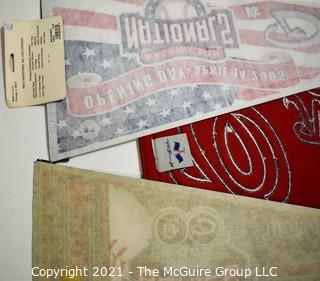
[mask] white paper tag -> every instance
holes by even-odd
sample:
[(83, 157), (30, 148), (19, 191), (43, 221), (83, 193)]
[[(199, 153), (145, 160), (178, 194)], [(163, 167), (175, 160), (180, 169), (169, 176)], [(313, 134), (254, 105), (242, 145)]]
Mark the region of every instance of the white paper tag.
[(193, 162), (191, 153), (188, 141), (186, 134), (179, 134), (177, 135), (169, 136), (160, 138), (153, 140), (153, 150), (156, 160), (158, 172), (162, 172), (189, 167), (193, 166)]

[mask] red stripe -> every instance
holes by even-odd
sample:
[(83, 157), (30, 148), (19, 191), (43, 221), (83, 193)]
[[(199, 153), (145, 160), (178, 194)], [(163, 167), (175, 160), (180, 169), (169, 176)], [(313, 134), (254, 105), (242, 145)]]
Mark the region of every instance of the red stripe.
[[(115, 78), (87, 88), (68, 88), (68, 108), (70, 113), (78, 116), (108, 112), (114, 109), (124, 106), (141, 98), (163, 90), (182, 86), (187, 84), (191, 85), (202, 84), (223, 84), (227, 83), (231, 85), (250, 87), (275, 91), (279, 89), (286, 88), (296, 85), (300, 82), (299, 76), (296, 70), (296, 66), (292, 59), (281, 63), (248, 62), (239, 60), (228, 60), (220, 63), (216, 63), (217, 69), (226, 69), (227, 73), (219, 75), (212, 75), (209, 69), (212, 65), (212, 62), (205, 62), (194, 59), (179, 59), (181, 60), (163, 63), (160, 65), (146, 66), (140, 67)], [(138, 81), (145, 76), (149, 76), (151, 82), (140, 89), (133, 86), (127, 87), (127, 85), (133, 85), (133, 81)], [(171, 68), (182, 69), (185, 75), (170, 77), (166, 74), (168, 69), (173, 69)], [(286, 79), (279, 77), (264, 76), (264, 78), (260, 75), (268, 73), (278, 73), (280, 69), (284, 74)], [(127, 96), (118, 96), (117, 91), (121, 85), (125, 90), (129, 89)], [(199, 75), (195, 65), (201, 65), (206, 71)], [(92, 101), (92, 107), (85, 106), (85, 100), (89, 97)], [(243, 70), (242, 74), (237, 70)]]
[(116, 0), (116, 1), (128, 3), (130, 4), (142, 6), (144, 4), (145, 0)]
[(76, 9), (60, 8), (53, 8), (54, 15), (58, 15), (63, 17), (65, 25), (71, 25), (89, 27), (93, 28), (106, 29), (117, 30), (117, 20), (116, 16), (107, 14), (81, 10)]

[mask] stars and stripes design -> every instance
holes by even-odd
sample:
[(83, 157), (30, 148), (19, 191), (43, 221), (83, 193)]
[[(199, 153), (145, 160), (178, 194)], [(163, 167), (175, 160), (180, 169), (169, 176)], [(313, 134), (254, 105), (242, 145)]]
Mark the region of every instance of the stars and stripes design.
[[(56, 117), (55, 115), (59, 149), (61, 153), (66, 152), (72, 149), (84, 147), (93, 143), (101, 142), (141, 131), (195, 116), (200, 116), (211, 111), (215, 108), (225, 108), (233, 104), (236, 91), (236, 87), (230, 87), (226, 90), (223, 86), (213, 85), (199, 85), (195, 87), (183, 87), (162, 91), (151, 96), (148, 96), (130, 104), (110, 112), (93, 116), (78, 117), (68, 114), (68, 105), (66, 100), (55, 104), (49, 105), (49, 107), (55, 107)], [(70, 63), (66, 65), (67, 78), (72, 77), (86, 73), (95, 73), (99, 75), (102, 80), (108, 80), (121, 74), (121, 72), (127, 72), (139, 66), (136, 61), (120, 57), (117, 45), (107, 45), (102, 43), (75, 41), (66, 41), (66, 55), (67, 59)]]
[[(70, 105), (67, 100), (48, 105), (48, 117), (51, 160), (57, 160), (83, 153), (154, 132), (159, 128), (169, 128), (171, 124), (179, 122), (185, 124), (192, 120), (204, 118), (250, 105), (246, 88), (231, 86), (226, 87), (221, 84), (194, 83), (166, 88), (141, 97), (121, 106), (113, 108), (107, 112), (101, 112), (97, 114), (77, 115), (70, 111)], [(44, 16), (55, 14), (64, 16), (66, 42), (65, 46), (68, 87), (85, 88), (114, 79), (131, 71), (135, 71), (143, 66), (139, 60), (136, 54), (122, 53), (122, 41), (119, 23), (119, 16), (128, 12), (144, 15), (146, 7), (156, 8), (156, 1), (151, 1), (154, 5), (147, 5), (150, 1), (138, 0), (123, 0), (95, 1), (95, 7), (90, 8), (90, 2), (70, 1), (66, 4), (50, 0), (43, 0), (42, 4), (45, 11), (51, 11)], [(250, 40), (250, 32), (254, 38), (260, 38), (265, 28), (265, 23), (269, 18), (266, 3), (254, 1), (245, 4), (242, 8), (241, 3), (231, 8), (235, 16), (239, 39), (242, 45), (246, 50), (245, 54), (253, 57), (240, 58), (249, 61), (256, 58), (257, 53), (267, 54), (276, 50), (286, 48), (267, 44), (263, 41)], [(293, 57), (298, 66), (305, 67), (318, 67), (317, 60), (319, 53), (316, 43), (312, 48), (298, 48), (288, 51)], [(208, 2), (189, 0), (195, 7), (197, 3), (202, 2), (201, 11), (205, 8), (208, 12), (215, 7)], [(268, 94), (261, 90), (254, 95), (255, 99)], [(320, 73), (316, 68), (310, 77), (312, 79)], [(254, 7), (261, 5), (262, 11), (254, 13)], [(310, 60), (304, 60), (304, 53), (310, 54)], [(314, 9), (314, 13), (318, 15), (320, 9)], [(275, 6), (279, 2), (271, 1)], [(253, 24), (254, 20), (258, 20), (258, 24)], [(251, 11), (245, 8), (252, 7)]]

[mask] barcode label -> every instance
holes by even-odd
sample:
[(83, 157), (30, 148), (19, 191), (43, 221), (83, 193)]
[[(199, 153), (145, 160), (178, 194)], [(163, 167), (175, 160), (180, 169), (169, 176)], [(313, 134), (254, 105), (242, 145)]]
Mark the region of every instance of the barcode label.
[(61, 29), (60, 24), (56, 24), (54, 27), (55, 35), (55, 37), (57, 40), (61, 40)]
[(61, 30), (62, 26), (61, 22), (59, 22), (51, 25), (50, 30), (50, 40), (52, 44), (54, 44), (62, 41), (63, 39), (63, 33), (62, 35), (63, 30), (62, 29)]

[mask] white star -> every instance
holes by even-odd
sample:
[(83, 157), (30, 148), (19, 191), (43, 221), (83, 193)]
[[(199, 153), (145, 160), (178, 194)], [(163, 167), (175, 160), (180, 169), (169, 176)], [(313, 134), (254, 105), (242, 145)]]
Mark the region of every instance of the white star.
[(86, 50), (82, 55), (86, 56), (88, 58), (91, 56), (96, 56), (95, 51), (94, 53), (95, 49), (92, 49), (92, 50), (88, 48), (86, 48)]
[(81, 136), (81, 133), (79, 131), (75, 130), (72, 134), (73, 137), (76, 138), (79, 136)]
[(221, 89), (221, 91), (226, 92), (226, 91), (230, 90), (230, 86), (228, 85), (223, 85)]
[(222, 104), (218, 103), (220, 104), (216, 104), (214, 109), (217, 110), (218, 110), (223, 108)]
[(147, 126), (147, 122), (146, 121), (141, 119), (139, 123), (137, 123), (137, 126), (140, 128), (138, 129), (142, 129), (142, 128)]
[(125, 112), (127, 115), (132, 114), (130, 113), (135, 113), (135, 112), (132, 108), (128, 107), (126, 107)]
[(129, 59), (130, 63), (136, 64), (137, 62), (137, 58), (135, 56), (135, 55)]
[(100, 66), (102, 66), (104, 70), (112, 66), (112, 63), (111, 62), (107, 62), (104, 58), (103, 63), (100, 64)]
[(203, 112), (197, 111), (194, 115), (193, 117), (199, 117), (203, 115)]
[(68, 120), (60, 120), (58, 124), (59, 129), (61, 127), (67, 127), (68, 126), (67, 121)]
[(105, 126), (106, 125), (110, 124), (111, 122), (111, 118), (108, 118), (106, 117), (101, 120), (101, 125)]
[(146, 104), (150, 107), (156, 104), (155, 100), (153, 99), (148, 99), (147, 103)]
[(191, 108), (191, 102), (183, 102), (185, 103), (181, 106), (185, 109), (183, 110), (188, 110), (186, 109)]
[(128, 54), (125, 54), (126, 59), (129, 61), (136, 62), (136, 54), (131, 53), (133, 54), (126, 53)]
[(179, 95), (179, 92), (176, 90), (171, 90), (169, 93), (170, 96), (173, 97)]
[(117, 129), (116, 134), (119, 135), (121, 135), (124, 131), (124, 129), (118, 128)]
[(210, 100), (208, 99), (212, 98), (212, 94), (208, 93), (210, 92), (205, 92), (202, 97), (206, 100)]
[(170, 116), (170, 110), (163, 110), (160, 114), (163, 118), (167, 118), (165, 117)]
[(65, 65), (71, 65), (71, 58), (69, 58), (65, 60)]

